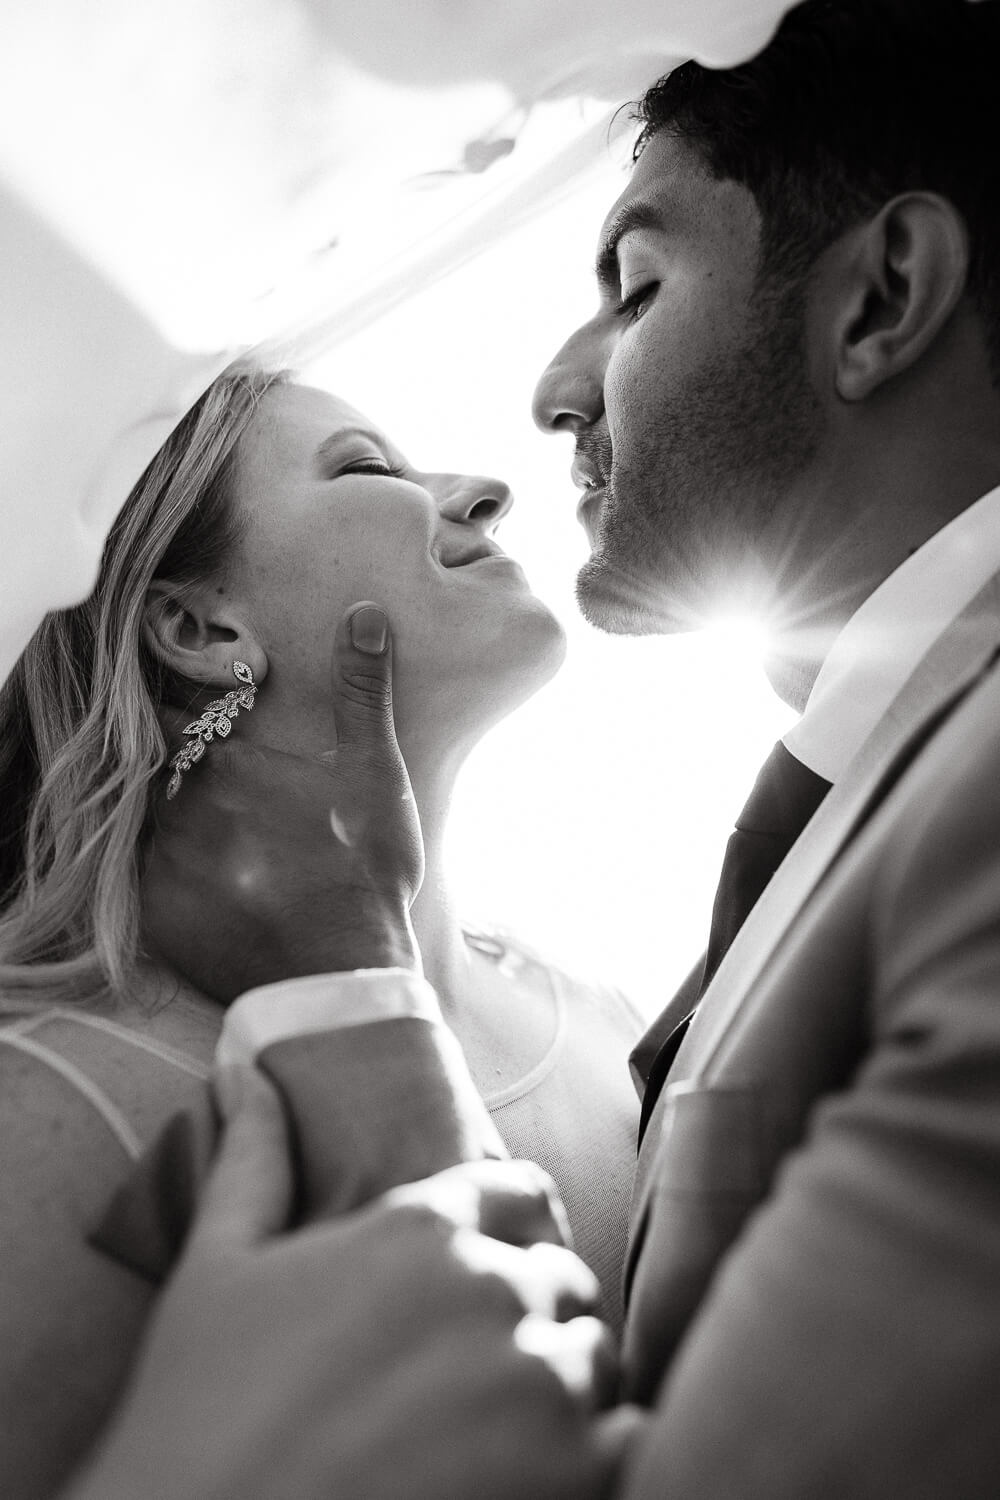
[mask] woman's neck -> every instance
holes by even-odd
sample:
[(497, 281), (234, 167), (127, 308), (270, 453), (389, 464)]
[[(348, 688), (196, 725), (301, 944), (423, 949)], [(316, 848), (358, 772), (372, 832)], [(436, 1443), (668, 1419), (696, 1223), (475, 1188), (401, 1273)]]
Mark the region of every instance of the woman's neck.
[(464, 757), (449, 751), (450, 766), (439, 757), (425, 761), (400, 737), (424, 831), (426, 875), (411, 915), (427, 978), (438, 995), (444, 1017), (462, 1047), (473, 1079), (485, 1097), (500, 1092), (523, 1079), (542, 1059), (554, 1042), (558, 1023), (554, 998), (547, 981), (531, 980), (468, 945), (445, 874), (444, 837), (455, 774)]
[(425, 975), (438, 994), (446, 1020), (451, 1020), (461, 1007), (470, 983), (470, 961), (460, 922), (446, 877), (444, 851), (446, 825), (456, 777), (465, 757), (456, 753), (448, 756), (424, 754), (404, 742), (401, 746), (408, 768), (415, 799), (420, 815), (425, 854), (425, 877), (412, 909), (412, 920), (422, 958)]

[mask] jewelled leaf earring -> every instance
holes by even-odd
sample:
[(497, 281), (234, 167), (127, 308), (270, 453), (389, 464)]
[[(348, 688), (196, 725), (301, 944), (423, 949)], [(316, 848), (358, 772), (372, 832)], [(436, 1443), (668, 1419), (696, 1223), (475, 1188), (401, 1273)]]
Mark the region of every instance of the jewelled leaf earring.
[(233, 721), (242, 709), (251, 710), (254, 706), (257, 689), (250, 667), (242, 661), (234, 660), (232, 669), (241, 686), (231, 690), (222, 698), (210, 702), (198, 719), (185, 727), (183, 734), (194, 737), (168, 762), (172, 774), (166, 790), (167, 799), (172, 801), (180, 788), (182, 774), (203, 757), (208, 743), (217, 735), (222, 739), (229, 735)]

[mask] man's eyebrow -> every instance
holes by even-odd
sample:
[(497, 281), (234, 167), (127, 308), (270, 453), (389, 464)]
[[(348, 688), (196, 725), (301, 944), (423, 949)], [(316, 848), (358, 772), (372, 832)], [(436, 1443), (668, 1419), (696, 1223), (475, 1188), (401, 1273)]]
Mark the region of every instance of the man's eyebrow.
[(620, 285), (620, 279), (617, 255), (619, 243), (628, 233), (642, 229), (662, 230), (664, 226), (662, 216), (652, 204), (640, 200), (625, 204), (615, 213), (606, 229), (598, 254), (595, 267), (595, 273), (600, 289), (617, 295)]

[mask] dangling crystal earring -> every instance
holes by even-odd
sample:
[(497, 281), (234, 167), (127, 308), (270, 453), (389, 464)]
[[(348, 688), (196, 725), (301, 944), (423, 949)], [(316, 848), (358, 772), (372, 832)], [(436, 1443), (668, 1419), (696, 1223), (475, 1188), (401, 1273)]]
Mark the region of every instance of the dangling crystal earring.
[(203, 757), (208, 743), (217, 735), (221, 738), (227, 737), (232, 729), (231, 721), (237, 717), (241, 708), (251, 710), (254, 706), (257, 689), (250, 667), (242, 661), (234, 660), (232, 670), (242, 686), (227, 692), (223, 698), (211, 701), (198, 719), (184, 728), (183, 734), (195, 737), (168, 762), (172, 773), (166, 792), (167, 799), (172, 801), (180, 788), (182, 774)]

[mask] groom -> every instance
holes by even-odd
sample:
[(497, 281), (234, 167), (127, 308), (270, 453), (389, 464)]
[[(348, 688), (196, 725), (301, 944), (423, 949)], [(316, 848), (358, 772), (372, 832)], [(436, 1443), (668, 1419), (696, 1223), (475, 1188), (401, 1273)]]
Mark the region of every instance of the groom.
[(698, 627), (721, 609), (743, 609), (770, 626), (768, 674), (777, 693), (802, 715), (763, 769), (726, 854), (706, 955), (639, 1050), (638, 1059), (658, 1090), (698, 999), (761, 893), (831, 786), (840, 784), (916, 669), (993, 576), (1000, 561), (1000, 502), (988, 495), (1000, 478), (1000, 287), (1000, 179), (988, 150), (988, 84), (999, 34), (993, 9), (923, 1), (914, 7), (802, 4), (758, 60), (721, 74), (689, 63), (649, 90), (636, 112), (641, 126), (630, 183), (607, 216), (596, 260), (600, 308), (559, 350), (538, 382), (533, 410), (543, 431), (573, 434), (580, 519), (593, 549), (577, 580), (579, 607), (596, 627), (620, 634), (666, 633)]
[[(644, 1408), (614, 1492), (625, 1500), (659, 1497), (993, 1497), (1000, 1489), (998, 1273), (1000, 1238), (1000, 680), (1000, 179), (992, 139), (1000, 31), (996, 5), (954, 0), (805, 0), (755, 62), (718, 74), (688, 64), (645, 96), (636, 170), (605, 224), (598, 260), (601, 307), (556, 356), (539, 383), (535, 414), (547, 430), (572, 432), (592, 556), (579, 577), (582, 608), (602, 628), (629, 633), (690, 628), (721, 602), (767, 613), (772, 632), (771, 680), (805, 714), (765, 767), (727, 853), (705, 964), (667, 1010), (639, 1060), (647, 1085), (629, 1254), (625, 1393)], [(492, 1494), (516, 1438), (495, 1429), (496, 1342), (461, 1361), (463, 1467), (441, 1468), (445, 1427), (384, 1431), (400, 1478), (449, 1471), (438, 1495)], [(567, 1429), (554, 1414), (530, 1426), (535, 1496), (604, 1493), (602, 1476), (538, 1478)], [(461, 1325), (439, 1297), (423, 1320), (428, 1349)], [(511, 1363), (502, 1389), (541, 1392), (537, 1370)], [(435, 1256), (423, 1243), (417, 1263), (430, 1286)], [(408, 1348), (418, 1347), (419, 1304), (406, 1324)], [(387, 1363), (394, 1353), (373, 1305)]]
[(1000, 1327), (995, 1316), (1000, 1213), (1000, 675), (1000, 173), (990, 141), (1000, 28), (996, 5), (806, 0), (754, 62), (717, 74), (688, 63), (646, 93), (632, 178), (605, 221), (597, 261), (600, 308), (561, 348), (538, 383), (534, 414), (544, 430), (573, 434), (580, 516), (593, 550), (577, 581), (581, 609), (601, 629), (630, 634), (688, 629), (723, 604), (761, 613), (771, 626), (770, 680), (804, 716), (767, 761), (727, 850), (705, 962), (655, 1025), (635, 1059), (646, 1082), (627, 1281), (626, 1390), (657, 1408), (624, 1494), (756, 1495), (994, 1495), (1000, 1487), (1000, 1440), (989, 1412), (1000, 1368)]

